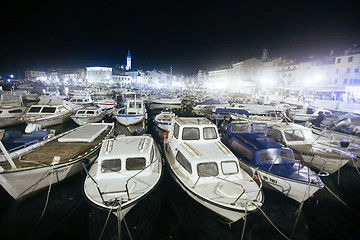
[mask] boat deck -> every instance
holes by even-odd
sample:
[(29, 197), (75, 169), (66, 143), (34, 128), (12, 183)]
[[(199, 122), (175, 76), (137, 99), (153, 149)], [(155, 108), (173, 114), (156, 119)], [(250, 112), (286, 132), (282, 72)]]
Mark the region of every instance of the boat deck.
[[(100, 134), (94, 141), (90, 142), (59, 142), (58, 139), (55, 140), (38, 147), (31, 151), (12, 159), (17, 167), (18, 168), (33, 167), (41, 165), (48, 165), (52, 163), (55, 156), (60, 156), (60, 163), (66, 162), (74, 158), (90, 149), (100, 143), (106, 136), (110, 132), (111, 127), (107, 127), (107, 129)], [(10, 164), (6, 161), (4, 162), (0, 162), (0, 166), (6, 169), (11, 169)]]

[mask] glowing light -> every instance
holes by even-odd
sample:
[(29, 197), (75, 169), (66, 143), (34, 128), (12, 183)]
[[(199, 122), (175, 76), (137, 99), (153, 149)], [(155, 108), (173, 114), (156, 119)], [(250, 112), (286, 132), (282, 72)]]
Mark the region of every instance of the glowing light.
[(10, 78), (14, 78), (14, 75), (12, 74), (11, 73)]

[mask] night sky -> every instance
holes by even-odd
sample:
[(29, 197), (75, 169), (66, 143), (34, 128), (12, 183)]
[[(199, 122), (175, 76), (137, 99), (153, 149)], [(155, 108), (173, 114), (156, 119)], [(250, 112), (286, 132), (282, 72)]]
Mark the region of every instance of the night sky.
[(268, 48), (270, 57), (286, 56), (290, 58), (294, 57), (301, 59), (313, 55), (326, 55), (332, 50), (339, 51), (360, 43), (360, 12), (354, 5), (345, 2), (333, 3), (309, 1), (290, 1), (286, 3), (275, 1), (244, 3), (240, 1), (203, 1), (199, 2), (187, 1), (123, 1), (119, 0), (83, 1), (76, 0), (68, 1), (35, 0), (27, 1), (14, 0), (2, 2), (0, 21), (1, 38), (0, 53), (0, 73), (21, 73), (28, 68), (44, 70), (51, 67), (71, 67), (104, 66), (114, 67), (126, 63), (127, 50), (131, 49), (133, 68), (148, 70), (156, 69), (166, 71), (172, 66), (174, 74), (194, 75), (199, 69), (210, 69), (252, 57), (260, 59), (263, 48)]

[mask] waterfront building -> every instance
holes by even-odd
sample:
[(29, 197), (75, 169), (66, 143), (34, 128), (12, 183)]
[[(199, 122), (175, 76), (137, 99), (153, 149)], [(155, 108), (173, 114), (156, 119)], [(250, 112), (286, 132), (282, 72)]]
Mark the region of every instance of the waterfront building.
[(106, 67), (86, 67), (86, 79), (88, 83), (97, 82), (105, 82), (105, 83), (113, 81), (112, 80), (112, 68)]
[(113, 72), (112, 77), (113, 84), (114, 83), (118, 83), (124, 85), (131, 84), (132, 80), (132, 77), (124, 74), (114, 74)]
[(43, 80), (43, 81), (47, 79), (47, 75), (45, 71), (30, 70), (26, 70), (25, 73), (25, 79), (29, 81), (34, 81)]

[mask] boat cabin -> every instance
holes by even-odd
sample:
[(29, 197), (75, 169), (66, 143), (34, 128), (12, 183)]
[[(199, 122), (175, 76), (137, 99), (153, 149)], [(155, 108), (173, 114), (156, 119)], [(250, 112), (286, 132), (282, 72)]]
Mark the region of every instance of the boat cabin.
[(269, 127), (268, 134), (271, 137), (277, 141), (287, 146), (298, 145), (311, 145), (313, 144), (315, 140), (313, 136), (312, 130), (303, 126), (296, 124), (290, 123), (286, 123), (288, 124), (274, 124), (273, 126)]
[(227, 131), (224, 138), (224, 142), (232, 149), (234, 150), (234, 153), (244, 161), (252, 165), (277, 164), (295, 160), (294, 155), (292, 149), (286, 148), (281, 144), (277, 142), (273, 139), (267, 136), (267, 124), (263, 123), (242, 123), (230, 123)]
[(174, 158), (173, 163), (169, 163), (177, 168), (181, 169), (182, 174), (187, 176), (189, 180), (195, 183), (199, 180), (200, 177), (214, 177), (222, 175), (240, 174), (237, 157), (220, 141), (219, 135), (216, 126), (211, 121), (206, 118), (194, 118), (174, 117), (171, 126), (168, 136), (166, 148), (173, 154)]
[[(118, 136), (117, 138), (105, 140), (98, 158), (97, 180), (113, 178), (122, 178), (120, 177), (128, 178), (132, 176), (137, 172), (143, 170), (142, 176), (151, 175), (153, 169), (147, 167), (154, 161), (160, 157), (160, 153), (156, 147), (153, 139), (149, 136)], [(101, 184), (100, 180), (99, 184)]]
[(90, 116), (88, 115), (93, 116), (100, 115), (102, 112), (103, 111), (99, 108), (95, 109), (81, 109), (76, 112), (76, 116), (81, 116), (83, 115)]
[(49, 114), (59, 113), (64, 112), (68, 112), (69, 110), (69, 109), (62, 105), (50, 106), (52, 105), (32, 105), (28, 110), (26, 114), (28, 115)]

